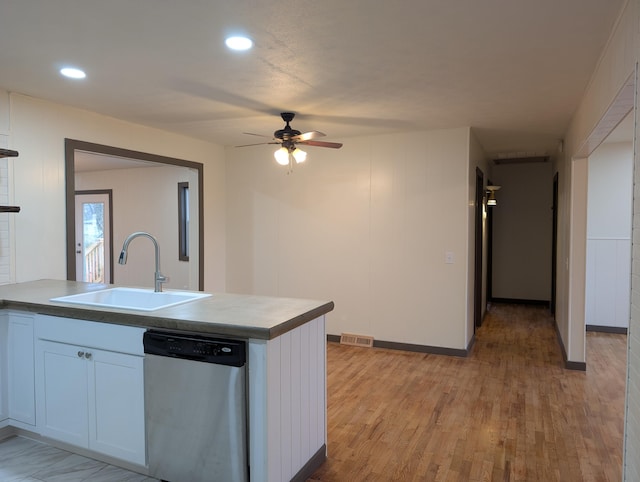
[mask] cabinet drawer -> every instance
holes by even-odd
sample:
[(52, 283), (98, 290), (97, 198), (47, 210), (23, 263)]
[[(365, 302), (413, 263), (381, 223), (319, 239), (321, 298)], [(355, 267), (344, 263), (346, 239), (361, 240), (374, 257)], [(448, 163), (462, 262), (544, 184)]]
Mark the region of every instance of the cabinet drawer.
[(135, 355), (144, 355), (143, 344), (142, 340), (145, 328), (81, 320), (37, 314), (35, 318), (35, 334), (36, 338), (70, 344)]

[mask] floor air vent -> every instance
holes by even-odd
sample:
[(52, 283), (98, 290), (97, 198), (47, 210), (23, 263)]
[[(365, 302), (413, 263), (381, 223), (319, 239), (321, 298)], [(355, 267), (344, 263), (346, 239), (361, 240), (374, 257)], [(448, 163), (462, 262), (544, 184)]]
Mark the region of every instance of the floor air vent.
[(356, 346), (365, 347), (369, 348), (373, 346), (373, 342), (374, 338), (370, 336), (342, 333), (340, 339), (340, 344)]

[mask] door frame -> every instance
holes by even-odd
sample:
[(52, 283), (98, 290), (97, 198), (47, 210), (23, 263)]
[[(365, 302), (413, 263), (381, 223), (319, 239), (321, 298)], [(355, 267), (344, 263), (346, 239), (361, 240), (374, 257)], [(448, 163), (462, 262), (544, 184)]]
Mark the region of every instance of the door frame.
[[(487, 304), (493, 302), (492, 287), (492, 275), (493, 253), (493, 207), (487, 209), (486, 223), (487, 235), (487, 258), (486, 289)], [(489, 186), (493, 184), (489, 179)]]
[(475, 228), (474, 285), (474, 334), (477, 328), (482, 325), (482, 311), (483, 278), (482, 274), (483, 258), (483, 219), (484, 197), (485, 193), (484, 184), (484, 175), (483, 171), (476, 167), (476, 181), (475, 204)]
[(75, 191), (74, 198), (74, 209), (75, 207), (75, 196), (82, 195), (107, 195), (108, 199), (108, 207), (109, 211), (108, 222), (109, 234), (108, 238), (109, 246), (109, 279), (105, 281), (113, 285), (114, 269), (113, 244), (113, 189), (102, 189), (100, 190), (83, 190)]
[(557, 272), (557, 256), (558, 234), (558, 200), (559, 190), (558, 172), (556, 172), (553, 179), (552, 222), (552, 254), (551, 277), (551, 290), (550, 311), (555, 320), (556, 302)]
[(200, 291), (204, 290), (204, 189), (203, 163), (164, 156), (78, 140), (65, 138), (65, 172), (66, 194), (66, 235), (67, 279), (75, 282), (76, 276), (75, 247), (75, 151), (82, 151), (110, 155), (118, 157), (189, 168), (197, 171), (198, 197), (198, 283)]

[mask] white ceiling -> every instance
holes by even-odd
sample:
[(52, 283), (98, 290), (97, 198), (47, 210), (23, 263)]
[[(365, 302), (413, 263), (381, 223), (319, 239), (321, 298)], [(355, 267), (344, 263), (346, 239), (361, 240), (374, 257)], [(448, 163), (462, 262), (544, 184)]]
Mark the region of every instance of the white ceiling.
[[(326, 140), (347, 142), (348, 137), (400, 131), (473, 126), (486, 151), (493, 157), (527, 153), (554, 155), (606, 43), (624, 0), (539, 0), (526, 2), (509, 0), (326, 0), (322, 2), (306, 0), (190, 0), (182, 1), (140, 0), (1, 0), (0, 11), (0, 88), (26, 94), (225, 145), (256, 143), (256, 138), (241, 134), (245, 131), (269, 135), (284, 125), (278, 115), (282, 111), (297, 112), (293, 127), (301, 131), (318, 130), (327, 133)], [(226, 35), (238, 32), (249, 34), (256, 44), (253, 50), (243, 53), (230, 52), (223, 44)], [(59, 76), (60, 67), (70, 64), (85, 69), (88, 78), (78, 82)]]

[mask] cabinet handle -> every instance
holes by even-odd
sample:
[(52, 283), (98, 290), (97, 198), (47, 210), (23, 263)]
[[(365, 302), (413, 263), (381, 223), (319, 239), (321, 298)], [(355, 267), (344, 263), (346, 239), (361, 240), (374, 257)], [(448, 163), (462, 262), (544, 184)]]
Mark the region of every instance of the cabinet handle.
[(92, 358), (92, 354), (88, 352), (84, 354), (85, 358), (88, 360), (90, 360)]
[(85, 352), (81, 351), (78, 351), (77, 353), (78, 357), (82, 358), (83, 357), (85, 356)]

